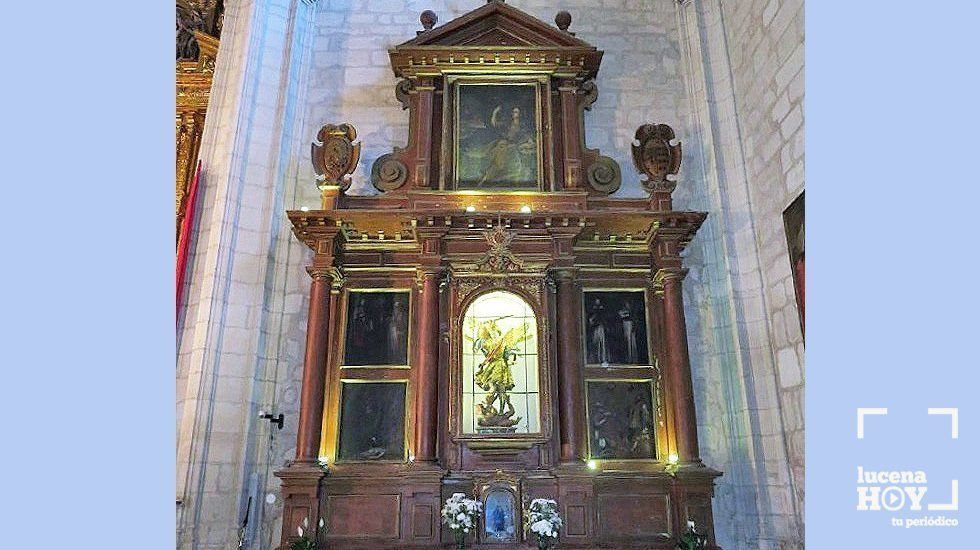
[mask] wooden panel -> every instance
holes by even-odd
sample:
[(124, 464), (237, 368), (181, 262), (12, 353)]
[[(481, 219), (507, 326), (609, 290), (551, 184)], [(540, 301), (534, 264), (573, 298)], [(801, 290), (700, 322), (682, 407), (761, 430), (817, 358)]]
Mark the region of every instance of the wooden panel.
[(396, 538), (400, 536), (399, 522), (400, 510), (400, 495), (330, 495), (327, 499), (327, 529), (330, 536), (337, 537), (365, 537)]
[(585, 505), (568, 505), (566, 508), (566, 536), (583, 536), (587, 535), (587, 526), (586, 521), (587, 513), (587, 509)]
[(604, 535), (616, 538), (628, 538), (655, 537), (661, 534), (670, 532), (668, 496), (664, 494), (639, 495), (635, 494), (605, 494), (598, 497), (599, 521)]
[(429, 505), (421, 505), (417, 504), (413, 506), (412, 521), (412, 535), (416, 538), (431, 538), (433, 535), (432, 523), (433, 525), (433, 507)]
[(563, 508), (562, 512), (565, 519), (564, 537), (574, 539), (580, 539), (589, 536), (591, 531), (591, 521), (593, 513), (593, 495), (591, 482), (578, 482), (571, 481), (560, 484), (558, 501)]

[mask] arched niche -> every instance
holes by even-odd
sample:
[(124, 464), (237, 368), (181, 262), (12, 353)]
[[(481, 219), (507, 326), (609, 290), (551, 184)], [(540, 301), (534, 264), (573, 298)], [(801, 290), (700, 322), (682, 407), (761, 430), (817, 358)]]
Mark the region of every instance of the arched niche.
[(541, 432), (541, 391), (539, 361), (538, 324), (537, 316), (529, 303), (516, 293), (504, 290), (491, 290), (476, 297), (465, 310), (462, 323), (461, 353), (462, 433), (468, 435), (536, 434)]

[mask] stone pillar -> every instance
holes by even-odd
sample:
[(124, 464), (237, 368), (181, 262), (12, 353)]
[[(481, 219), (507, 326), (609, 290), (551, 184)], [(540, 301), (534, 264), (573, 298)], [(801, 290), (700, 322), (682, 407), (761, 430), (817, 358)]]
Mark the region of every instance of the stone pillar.
[[(199, 153), (203, 168), (197, 196), (199, 210), (191, 236), (193, 249), (177, 342), (177, 450), (176, 455), (177, 549), (233, 547), (251, 495), (253, 499), (246, 536), (250, 547), (266, 546), (267, 533), (258, 526), (278, 523), (278, 507), (258, 506), (263, 490), (274, 488), (268, 471), (281, 463), (280, 454), (296, 442), (292, 437), (277, 437), (270, 446), (269, 432), (279, 434), (295, 428), (296, 404), (282, 389), (291, 384), (296, 370), (277, 367), (278, 339), (260, 337), (264, 333), (278, 334), (283, 318), (286, 325), (307, 313), (286, 312), (285, 297), (267, 288), (270, 272), (278, 280), (296, 281), (285, 276), (292, 236), (280, 230), (283, 205), (297, 184), (277, 159), (299, 157), (295, 149), (309, 137), (300, 134), (303, 111), (300, 107), (307, 85), (289, 75), (304, 74), (309, 64), (309, 40), (315, 33), (315, 7), (305, 2), (240, 0), (226, 3), (223, 39), (215, 64), (206, 121), (201, 134)], [(282, 432), (257, 416), (260, 410), (286, 414), (287, 428)], [(301, 357), (281, 357), (295, 367)], [(197, 164), (190, 158), (186, 164), (191, 171)], [(264, 139), (245, 139), (249, 135), (261, 135)]]
[(416, 371), (416, 404), (415, 459), (420, 462), (434, 462), (437, 458), (438, 392), (440, 305), (439, 286), (440, 270), (428, 269), (420, 273), (420, 281), (419, 306)]
[(663, 288), (664, 322), (666, 346), (666, 384), (671, 394), (674, 409), (673, 413), (676, 429), (676, 442), (679, 461), (683, 463), (700, 464), (697, 434), (697, 423), (687, 339), (687, 333), (682, 294), (682, 281), (688, 270), (683, 268), (660, 268), (656, 274), (657, 281)]
[(557, 313), (559, 376), (559, 399), (561, 446), (561, 461), (565, 463), (587, 458), (586, 440), (583, 428), (584, 424), (583, 407), (584, 402), (581, 360), (582, 356), (582, 346), (579, 319), (580, 301), (575, 282), (574, 274), (568, 270), (557, 271)]
[(325, 269), (308, 269), (312, 278), (301, 394), (296, 449), (296, 463), (316, 463), (318, 459), (322, 423), (327, 361), (327, 349), (329, 338), (329, 309), (331, 282), (331, 274)]

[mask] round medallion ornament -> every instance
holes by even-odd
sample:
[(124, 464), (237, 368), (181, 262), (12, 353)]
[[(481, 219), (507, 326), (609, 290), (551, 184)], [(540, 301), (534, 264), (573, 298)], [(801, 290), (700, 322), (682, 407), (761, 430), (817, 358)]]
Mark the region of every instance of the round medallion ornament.
[(562, 10), (557, 13), (555, 18), (555, 22), (559, 29), (567, 32), (570, 25), (572, 21), (572, 16), (568, 11)]

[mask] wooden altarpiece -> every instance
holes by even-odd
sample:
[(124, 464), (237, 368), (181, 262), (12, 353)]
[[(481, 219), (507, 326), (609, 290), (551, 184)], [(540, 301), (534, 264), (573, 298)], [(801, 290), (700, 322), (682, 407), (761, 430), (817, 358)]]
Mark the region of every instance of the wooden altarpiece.
[[(306, 518), (321, 548), (439, 547), (453, 542), (439, 515), (443, 500), (458, 491), (482, 499), (494, 512), (468, 540), (471, 547), (505, 547), (526, 543), (520, 511), (533, 497), (555, 498), (565, 522), (560, 543), (563, 548), (675, 548), (690, 519), (714, 542), (711, 509), (714, 480), (720, 473), (703, 465), (699, 457), (681, 285), (686, 272), (680, 255), (707, 215), (671, 209), (681, 147), (667, 125), (645, 125), (636, 131), (633, 156), (650, 198), (609, 198), (621, 184), (617, 162), (584, 145), (583, 119), (597, 95), (595, 82), (603, 53), (569, 33), (570, 14), (558, 13), (556, 28), (502, 2), (491, 2), (438, 28), (433, 12), (423, 11), (419, 36), (388, 51), (398, 82), (395, 92), (410, 116), (409, 142), (373, 162), (372, 179), (378, 196), (345, 195), (360, 151), (352, 125), (325, 125), (314, 141), (312, 153), (323, 201), (320, 210), (288, 212), (295, 235), (313, 250), (309, 315), (296, 459), (280, 471), (284, 503), (282, 544), (287, 547)], [(486, 339), (475, 342), (467, 315), (483, 297), (492, 296), (523, 305), (525, 338), (521, 354), (502, 355), (509, 371), (523, 360), (523, 375), (498, 402), (474, 389), (472, 365)], [(518, 410), (504, 414), (504, 398), (522, 400)]]

